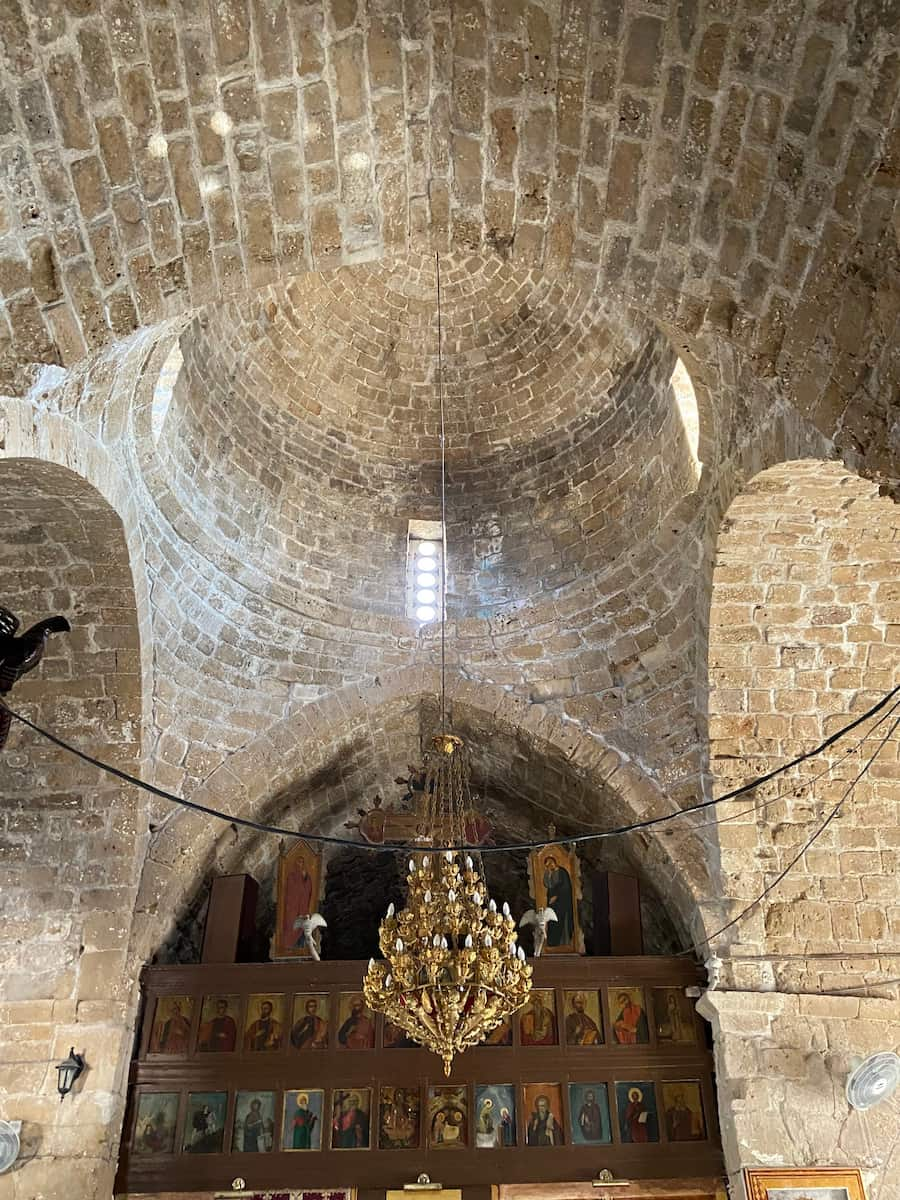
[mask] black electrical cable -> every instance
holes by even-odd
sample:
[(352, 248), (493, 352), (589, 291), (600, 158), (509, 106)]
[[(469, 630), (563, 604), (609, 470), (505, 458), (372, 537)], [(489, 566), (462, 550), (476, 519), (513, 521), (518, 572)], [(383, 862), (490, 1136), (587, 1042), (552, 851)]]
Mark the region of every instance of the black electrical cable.
[[(10, 708), (0, 699), (0, 704), (13, 718), (59, 747), (73, 754), (83, 761), (155, 796), (191, 810), (246, 828), (283, 837), (300, 838), (317, 844), (349, 846), (376, 853), (410, 853), (409, 844), (395, 843), (375, 845), (330, 835), (308, 833), (300, 830), (266, 824), (226, 813), (166, 791), (84, 752)], [(650, 818), (609, 830), (569, 836), (561, 840), (574, 844), (619, 836), (656, 826), (725, 802), (754, 789), (820, 753), (884, 708), (900, 691), (899, 684), (862, 715), (831, 735), (816, 747), (785, 764), (719, 797), (658, 817)], [(557, 844), (560, 838), (489, 846), (461, 844), (439, 847), (415, 847), (416, 853), (436, 853), (451, 850), (459, 852), (490, 853), (541, 849)]]
[[(881, 980), (871, 980), (845, 988), (829, 988), (827, 995), (842, 995), (853, 996), (859, 994), (861, 998), (886, 999), (883, 997), (873, 997), (868, 994), (864, 995), (861, 993), (868, 993), (869, 989), (890, 986), (900, 983), (900, 976)], [(801, 994), (822, 995), (823, 992), (801, 993)]]
[(679, 952), (683, 955), (694, 954), (737, 924), (758, 907), (761, 902), (777, 887), (839, 814), (845, 803), (859, 782), (868, 771), (887, 742), (900, 724), (899, 716), (883, 736), (875, 750), (848, 786), (837, 803), (797, 853), (777, 875), (773, 881), (765, 887), (761, 894), (724, 925), (709, 936), (694, 943), (686, 950)]
[(713, 826), (726, 824), (761, 812), (781, 801), (796, 794), (800, 788), (814, 788), (816, 783), (827, 775), (832, 775), (840, 765), (853, 755), (858, 753), (864, 743), (883, 722), (891, 717), (900, 707), (900, 699), (887, 712), (883, 713), (862, 738), (844, 752), (823, 770), (807, 778), (800, 780), (791, 788), (779, 792), (774, 796), (726, 817), (714, 817), (710, 820), (696, 823), (691, 832)]

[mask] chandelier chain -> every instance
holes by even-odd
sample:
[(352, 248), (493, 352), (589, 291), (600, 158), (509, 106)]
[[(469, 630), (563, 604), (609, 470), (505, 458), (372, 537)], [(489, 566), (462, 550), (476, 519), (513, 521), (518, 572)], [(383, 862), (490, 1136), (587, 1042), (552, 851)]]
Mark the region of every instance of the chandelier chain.
[(441, 848), (437, 854), (414, 853), (408, 862), (406, 901), (399, 913), (391, 903), (379, 927), (380, 960), (371, 959), (362, 986), (367, 1003), (439, 1056), (449, 1077), (455, 1055), (483, 1042), (528, 999), (533, 972), (520, 945), (508, 902), (499, 907), (488, 895), (481, 862), (455, 848), (466, 840), (467, 828), (476, 829), (469, 760), (463, 741), (447, 728), (446, 695), (446, 600), (447, 596), (446, 445), (440, 259), (436, 252), (437, 318), (437, 388), (439, 401), (441, 466), (440, 491), (442, 534), (440, 636), (441, 662), (440, 730), (432, 738), (421, 788), (424, 819), (416, 839), (420, 847)]
[(441, 599), (440, 620), (441, 686), (441, 729), (446, 728), (446, 609), (447, 587), (447, 530), (446, 507), (446, 453), (445, 404), (443, 378), (442, 294), (441, 289), (440, 255), (435, 251), (437, 312), (437, 384), (440, 420), (441, 482), (441, 516), (442, 548), (440, 578)]

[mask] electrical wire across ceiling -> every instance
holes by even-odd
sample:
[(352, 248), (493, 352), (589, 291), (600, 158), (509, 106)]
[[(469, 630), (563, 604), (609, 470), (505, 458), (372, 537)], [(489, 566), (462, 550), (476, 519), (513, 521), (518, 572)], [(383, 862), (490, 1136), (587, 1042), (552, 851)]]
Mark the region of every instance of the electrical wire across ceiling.
[[(750, 792), (821, 753), (890, 705), (900, 692), (899, 684), (862, 714), (810, 750), (722, 795), (673, 812), (608, 829), (540, 840), (481, 846), (464, 844), (454, 845), (450, 849), (481, 854), (546, 848), (561, 841), (578, 844), (601, 840), (661, 826), (727, 802)], [(373, 853), (391, 854), (408, 851), (409, 847), (401, 843), (370, 844), (342, 836), (321, 834), (269, 824), (225, 812), (167, 791), (89, 754), (32, 721), (0, 700), (0, 705), (12, 718), (58, 747), (110, 775), (161, 799), (234, 825), (281, 837), (301, 838), (313, 844), (347, 846)], [(900, 704), (900, 699), (876, 724), (881, 724)], [(427, 847), (417, 847), (417, 851), (428, 854), (438, 852)], [(806, 785), (802, 780), (794, 790)]]

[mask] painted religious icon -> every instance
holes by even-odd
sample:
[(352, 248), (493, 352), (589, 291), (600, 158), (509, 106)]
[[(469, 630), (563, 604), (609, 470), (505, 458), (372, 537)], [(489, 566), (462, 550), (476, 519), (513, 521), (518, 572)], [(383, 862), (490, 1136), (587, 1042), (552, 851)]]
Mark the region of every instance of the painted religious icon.
[(661, 1044), (692, 1044), (696, 1043), (695, 1021), (692, 1003), (684, 993), (683, 988), (669, 987), (659, 987), (652, 990), (653, 1017), (657, 1040)]
[(557, 1083), (548, 1084), (525, 1084), (524, 1089), (524, 1098), (526, 1118), (526, 1146), (557, 1146), (565, 1144), (563, 1114), (562, 1091), (561, 1085)]
[(235, 995), (211, 995), (203, 998), (197, 1046), (199, 1052), (231, 1052), (236, 1049), (238, 1038), (238, 1024), (240, 1012), (240, 997)]
[(142, 1093), (138, 1101), (133, 1140), (134, 1155), (157, 1155), (173, 1153), (175, 1137), (179, 1095), (175, 1093)]
[(276, 898), (276, 923), (271, 953), (273, 959), (310, 957), (310, 952), (299, 920), (318, 911), (322, 876), (321, 855), (304, 841), (298, 839), (279, 859)]
[(417, 1087), (390, 1087), (384, 1086), (380, 1089), (378, 1145), (380, 1149), (403, 1149), (418, 1148), (420, 1141), (420, 1095)]
[(498, 1084), (494, 1085), (477, 1085), (475, 1091), (475, 1146), (482, 1149), (515, 1147), (516, 1143), (516, 1121), (515, 1088), (509, 1084)]
[(614, 1042), (621, 1045), (649, 1044), (649, 1027), (646, 1013), (643, 989), (639, 987), (622, 986), (618, 985), (608, 989), (608, 1005), (610, 1025)]
[(507, 1019), (492, 1030), (485, 1040), (483, 1044), (487, 1046), (512, 1046), (512, 1027), (511, 1020)]
[(602, 1083), (569, 1083), (569, 1103), (572, 1140), (575, 1145), (609, 1144), (612, 1140), (609, 1104), (607, 1085)]
[(860, 1173), (856, 1168), (840, 1167), (793, 1167), (757, 1168), (745, 1168), (745, 1183), (748, 1200), (865, 1200), (865, 1193)]
[(173, 1055), (187, 1055), (194, 1001), (189, 995), (176, 997), (159, 997), (156, 1002), (153, 1025), (148, 1049), (150, 1053)]
[(666, 1134), (669, 1141), (687, 1141), (702, 1140), (707, 1136), (699, 1081), (676, 1081), (661, 1083), (662, 1103)]
[(555, 1000), (555, 992), (551, 989), (533, 989), (527, 1002), (520, 1011), (520, 1040), (522, 1046), (558, 1045), (558, 1039)]
[(570, 1046), (595, 1046), (603, 1043), (599, 993), (591, 988), (582, 990), (568, 990), (564, 992), (565, 1017), (564, 1026), (566, 1044)]
[(617, 1082), (615, 1086), (620, 1136), (622, 1143), (650, 1143), (659, 1141), (658, 1116), (653, 1082), (647, 1081), (637, 1082)]
[(370, 1148), (370, 1138), (371, 1088), (355, 1088), (344, 1090), (336, 1090), (333, 1095), (331, 1148), (336, 1149), (357, 1150)]
[(468, 1095), (466, 1086), (445, 1086), (430, 1086), (428, 1100), (428, 1117), (429, 1121), (428, 1140), (430, 1148), (435, 1149), (467, 1148), (469, 1144), (469, 1124)]
[(272, 1051), (280, 1049), (283, 1043), (284, 1027), (284, 996), (279, 994), (258, 994), (249, 996), (243, 1040), (244, 1049), (251, 1051)]
[(293, 1016), (290, 1034), (290, 1040), (293, 1047), (299, 1050), (307, 1050), (328, 1049), (329, 998), (327, 994), (296, 994), (293, 1003)]
[(779, 1188), (769, 1188), (766, 1194), (768, 1200), (849, 1200), (851, 1194), (847, 1187), (815, 1186), (803, 1185), (803, 1186)]
[(537, 909), (552, 908), (557, 920), (549, 922), (547, 929), (547, 943), (543, 953), (584, 954), (584, 942), (579, 918), (578, 905), (581, 898), (580, 866), (575, 850), (560, 843), (531, 852), (529, 856), (529, 874), (531, 893)]
[(321, 1150), (324, 1104), (324, 1091), (320, 1089), (298, 1089), (285, 1092), (282, 1140), (282, 1149), (292, 1151)]
[(341, 993), (339, 1003), (337, 1042), (340, 1049), (373, 1049), (375, 1045), (375, 1025), (374, 1014), (366, 1005), (363, 996), (359, 993)]
[(419, 1044), (413, 1039), (408, 1034), (402, 1027), (385, 1018), (383, 1026), (382, 1040), (383, 1048), (417, 1048)]
[(183, 1151), (187, 1153), (222, 1153), (223, 1149), (225, 1124), (227, 1109), (227, 1092), (222, 1092), (189, 1093), (183, 1128)]
[(232, 1147), (233, 1152), (268, 1152), (273, 1150), (275, 1139), (275, 1126), (274, 1119), (275, 1097), (273, 1092), (238, 1091), (236, 1097)]

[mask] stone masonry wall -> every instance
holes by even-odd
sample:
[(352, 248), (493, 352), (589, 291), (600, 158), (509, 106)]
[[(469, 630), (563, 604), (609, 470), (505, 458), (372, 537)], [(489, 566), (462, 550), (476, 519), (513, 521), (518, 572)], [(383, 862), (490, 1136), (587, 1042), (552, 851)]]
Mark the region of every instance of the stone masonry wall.
[(896, 1099), (862, 1112), (851, 1109), (844, 1094), (846, 1079), (856, 1062), (870, 1054), (900, 1048), (896, 1000), (839, 995), (785, 994), (777, 992), (711, 991), (699, 1002), (699, 1012), (712, 1023), (715, 1040), (716, 1074), (721, 1126), (732, 1197), (744, 1196), (738, 1166), (829, 1165), (860, 1167), (868, 1200), (896, 1200), (900, 1194), (899, 1143)]
[[(724, 522), (713, 581), (710, 641), (710, 765), (720, 791), (812, 748), (900, 683), (900, 509), (835, 464), (813, 462), (785, 464), (758, 475), (731, 505)], [(896, 949), (900, 932), (900, 841), (896, 807), (900, 796), (899, 747), (896, 730), (837, 818), (767, 901), (726, 940), (731, 976), (745, 985), (828, 991), (897, 975), (897, 959), (878, 956)], [(900, 709), (876, 728), (872, 721), (793, 773), (723, 807), (741, 818), (719, 827), (724, 888), (737, 908), (754, 897), (795, 854), (843, 794), (898, 715)], [(778, 954), (828, 954), (809, 963), (778, 960)], [(773, 955), (773, 962), (739, 964), (742, 955)], [(754, 813), (752, 804), (785, 797)], [(831, 957), (839, 947), (848, 958)], [(860, 749), (846, 753), (862, 737)]]
[[(0, 1092), (3, 1117), (22, 1120), (22, 1155), (28, 1167), (0, 1177), (0, 1197), (21, 1200), (54, 1200), (62, 1195), (99, 1196), (110, 1188), (116, 1145), (109, 1132), (121, 1118), (127, 1059), (130, 1053), (133, 981), (125, 963), (144, 842), (139, 824), (143, 803), (128, 791), (14, 723), (0, 765), (0, 861), (2, 865), (0, 959)], [(0, 461), (4, 522), (0, 559), (4, 603), (12, 605), (24, 626), (58, 611), (74, 626), (70, 635), (54, 635), (38, 671), (17, 684), (10, 702), (32, 719), (133, 771), (139, 762), (141, 718), (138, 632), (130, 567), (119, 517), (84, 481), (62, 468), (33, 460)], [(84, 1054), (90, 1068), (78, 1085), (78, 1097), (59, 1104), (54, 1066), (72, 1047)]]

